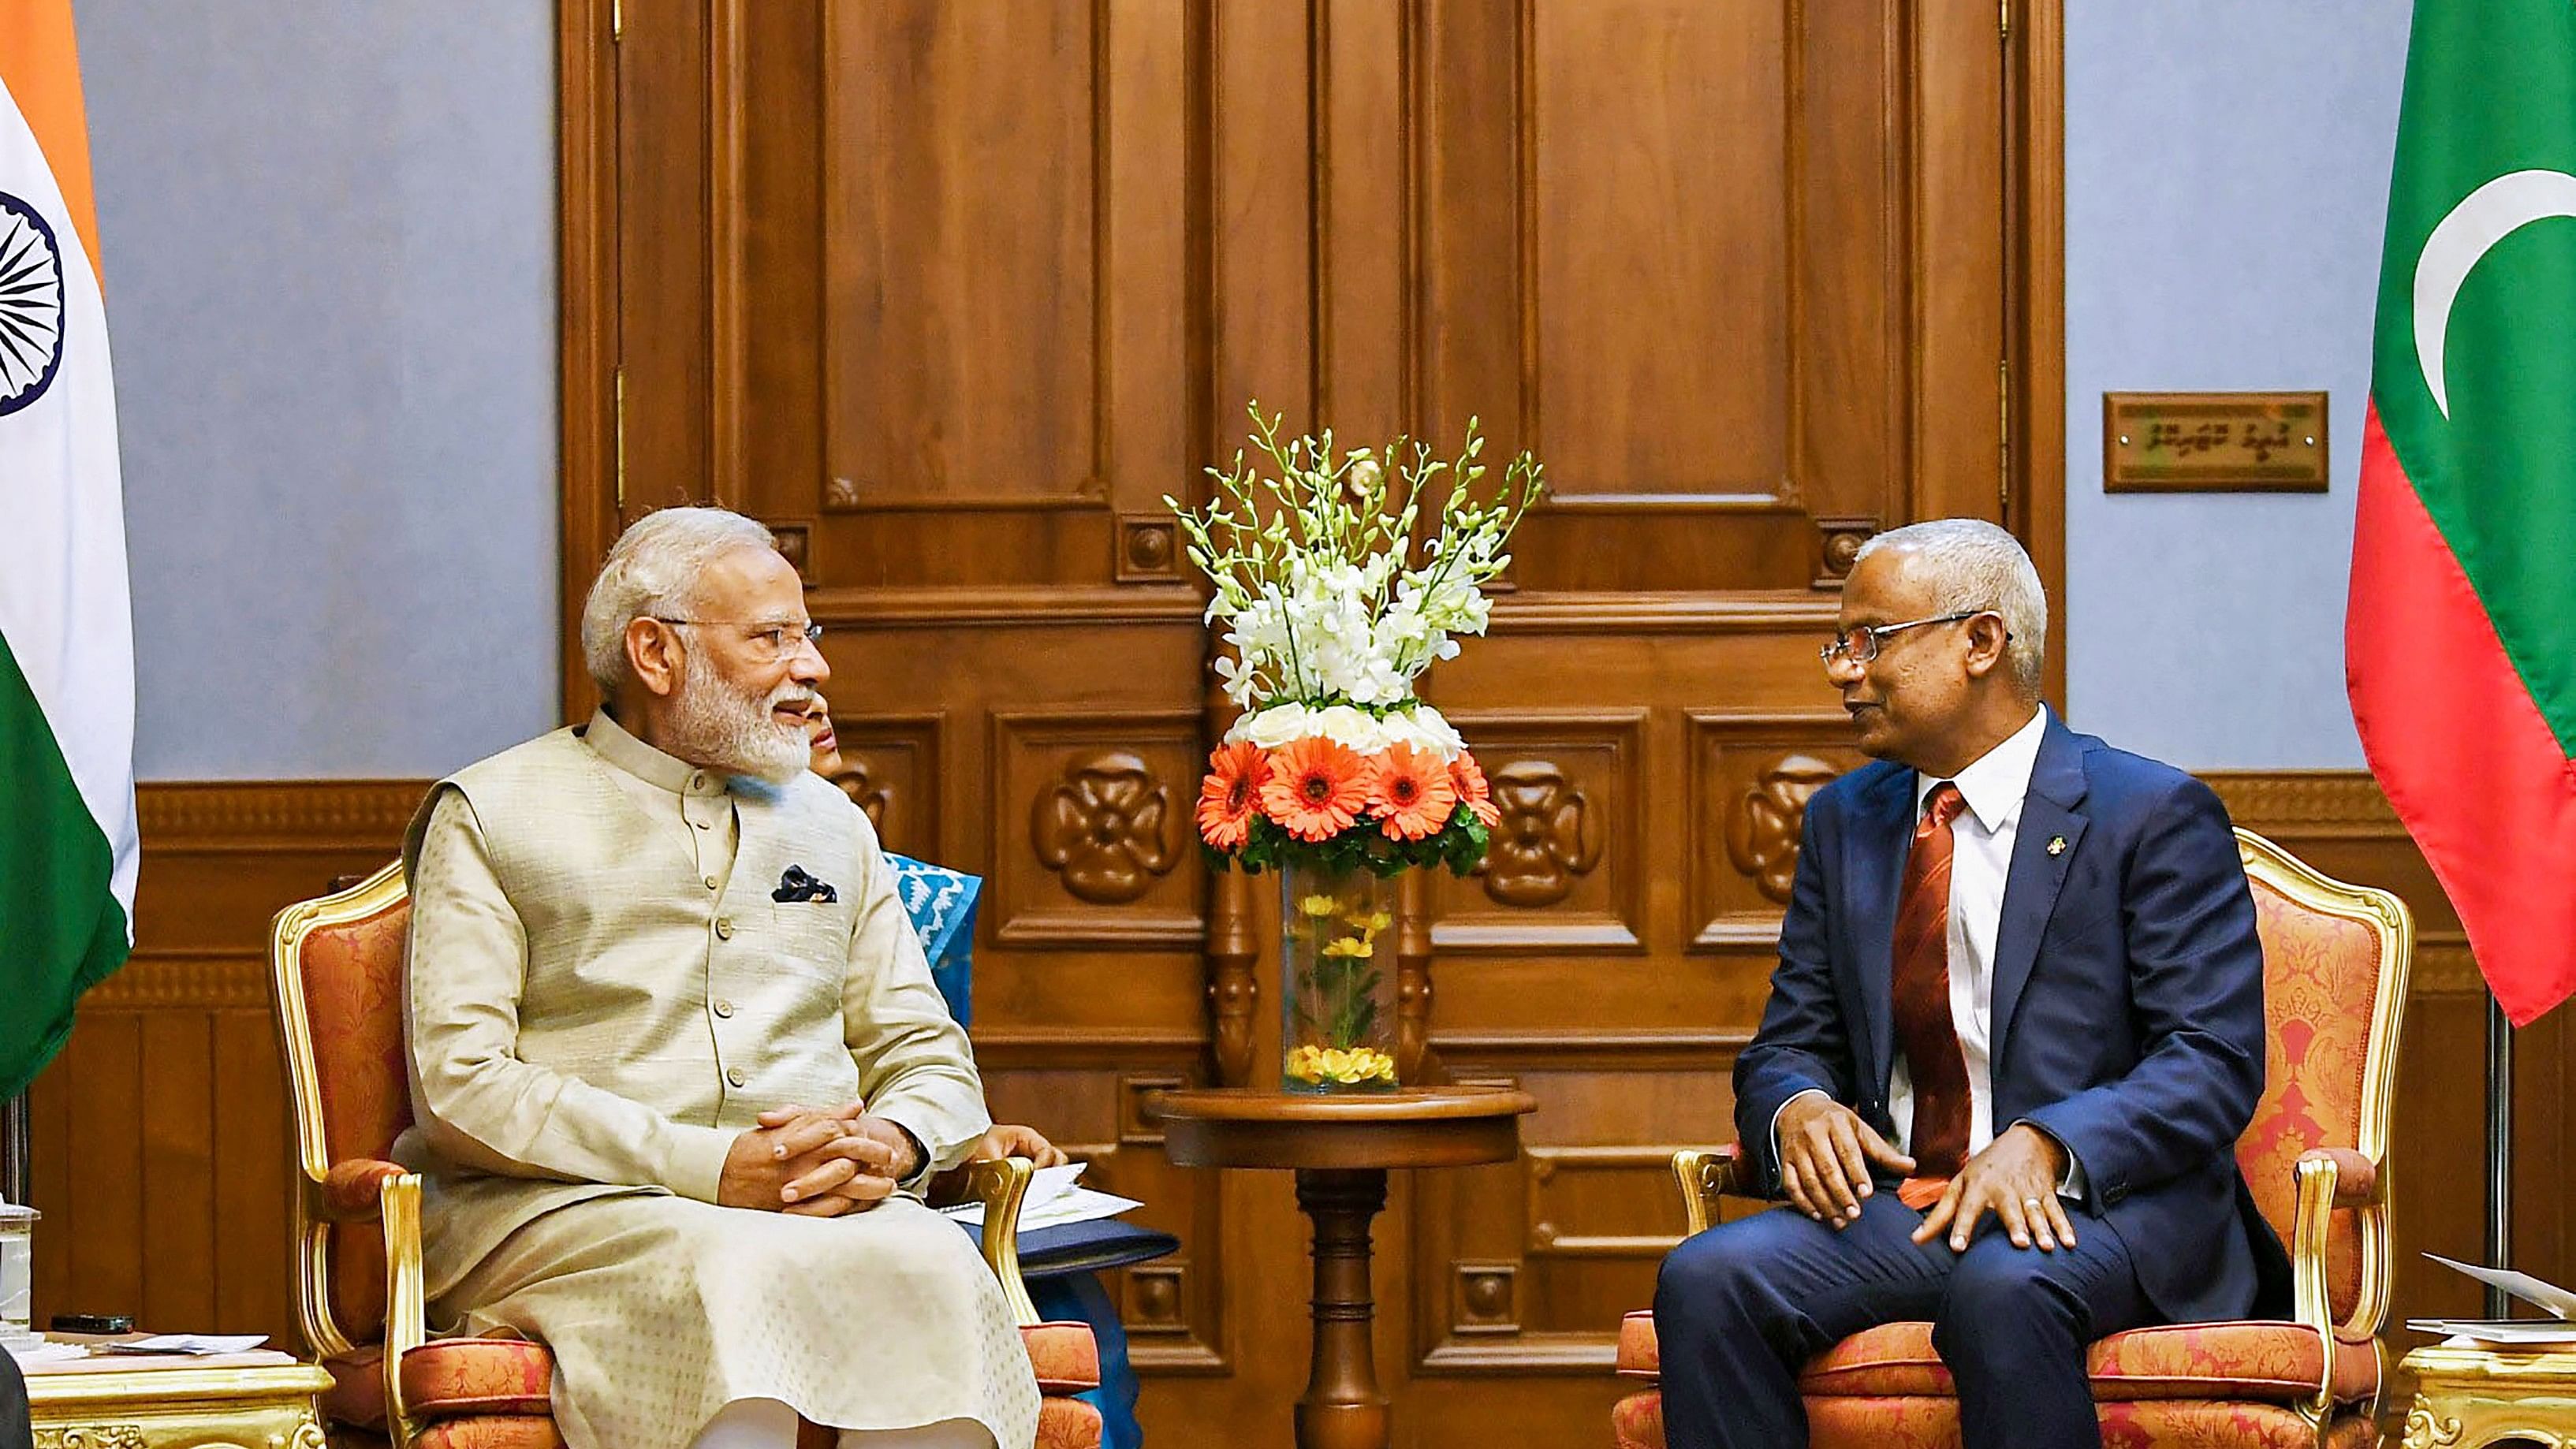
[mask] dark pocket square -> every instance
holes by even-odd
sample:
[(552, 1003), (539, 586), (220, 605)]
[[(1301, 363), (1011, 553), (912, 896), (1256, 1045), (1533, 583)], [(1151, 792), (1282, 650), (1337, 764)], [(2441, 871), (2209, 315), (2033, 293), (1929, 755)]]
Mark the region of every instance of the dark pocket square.
[(835, 903), (838, 898), (836, 889), (830, 884), (813, 877), (799, 865), (790, 864), (783, 874), (778, 888), (773, 891), (773, 900), (779, 902), (802, 902)]

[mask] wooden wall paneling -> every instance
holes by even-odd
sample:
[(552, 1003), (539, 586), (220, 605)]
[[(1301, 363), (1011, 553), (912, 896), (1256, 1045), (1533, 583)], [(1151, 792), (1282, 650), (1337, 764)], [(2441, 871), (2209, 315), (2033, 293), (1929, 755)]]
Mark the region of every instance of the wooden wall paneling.
[(1474, 742), (1502, 819), (1481, 869), (1465, 881), (1442, 875), (1435, 881), (1433, 945), (1441, 953), (1552, 952), (1575, 954), (1646, 951), (1646, 885), (1653, 866), (1646, 853), (1647, 769), (1646, 710), (1530, 712), (1462, 711), (1449, 717)]
[(1688, 875), (1688, 949), (1700, 952), (1749, 952), (1758, 964), (1771, 958), (1788, 898), (1808, 799), (1827, 782), (1865, 761), (1849, 741), (1849, 719), (1839, 709), (1793, 712), (1690, 711), (1686, 713), (1688, 834), (1682, 863)]
[(557, 0), (559, 259), (559, 337), (560, 559), (558, 593), (568, 646), (561, 651), (560, 686), (566, 720), (585, 718), (597, 697), (578, 646), (577, 620), (592, 577), (619, 526), (616, 325), (619, 302), (615, 192), (618, 182), (616, 76), (611, 16), (620, 0)]
[(295, 900), (323, 893), (336, 876), (374, 870), (392, 856), (426, 782), (315, 782), (205, 785), (143, 784), (138, 791), (143, 853), (136, 911), (137, 946), (127, 966), (84, 996), (67, 1047), (31, 1089), (35, 1204), (41, 1211), (35, 1311), (126, 1312), (159, 1329), (263, 1333), (293, 1343), (290, 1113), (267, 986), (266, 938), (273, 913)]
[(1380, 444), (1413, 428), (1412, 362), (1417, 343), (1414, 241), (1418, 215), (1413, 188), (1415, 133), (1414, 10), (1382, 0), (1317, 0), (1312, 26), (1314, 138), (1311, 149), (1314, 203), (1314, 405), (1317, 417), (1336, 429), (1341, 446)]
[[(1248, 399), (1284, 417), (1292, 434), (1316, 426), (1315, 197), (1309, 154), (1315, 124), (1314, 58), (1309, 7), (1254, 0), (1208, 0), (1205, 22), (1207, 353), (1193, 364), (1205, 370), (1209, 462), (1243, 447)], [(1225, 1377), (1174, 1381), (1147, 1395), (1141, 1413), (1148, 1437), (1187, 1442), (1215, 1437), (1286, 1443), (1289, 1406), (1304, 1383), (1304, 1329), (1278, 1310), (1307, 1297), (1306, 1228), (1285, 1173), (1199, 1171), (1224, 1207), (1217, 1261), (1200, 1268), (1221, 1305), (1224, 1352), (1233, 1371)], [(1278, 1053), (1278, 997), (1265, 987), (1251, 1005), (1250, 1059), (1255, 1083)], [(1251, 880), (1218, 898), (1234, 910), (1251, 907), (1250, 931), (1268, 954), (1277, 935), (1268, 880)], [(1239, 915), (1211, 923), (1210, 939), (1223, 940), (1246, 927)], [(1397, 1282), (1382, 1255), (1373, 1274), (1381, 1286)], [(1381, 1382), (1393, 1382), (1382, 1338), (1378, 1365)]]
[(1915, 63), (1908, 71), (1915, 119), (1910, 157), (1915, 172), (1914, 243), (1921, 259), (1914, 333), (1917, 356), (1913, 517), (1965, 516), (2003, 518), (2006, 357), (2004, 289), (2007, 214), (2004, 171), (2003, 41), (1995, 13), (1970, 5), (1910, 6)]
[[(2008, 444), (2011, 497), (2004, 519), (2030, 550), (2047, 595), (2062, 611), (2065, 599), (2065, 413), (2063, 0), (2023, 0), (2011, 6), (2006, 61), (2007, 311), (2011, 374)], [(2062, 635), (2046, 653), (2046, 693), (2062, 711), (2066, 700), (2064, 639)]]
[[(613, 208), (617, 289), (616, 354), (621, 384), (616, 400), (618, 513), (621, 524), (657, 507), (710, 500), (713, 474), (712, 255), (710, 217), (710, 14), (706, 0), (616, 0), (624, 28), (614, 44), (616, 184), (606, 199)], [(567, 566), (595, 573), (596, 558)]]
[[(1538, 840), (1529, 860), (1443, 890), (1441, 1051), (1485, 1073), (1545, 1079), (1553, 1135), (1535, 1211), (1550, 1225), (1533, 1253), (1530, 1163), (1397, 1185), (1379, 1225), (1380, 1375), (1419, 1442), (1596, 1437), (1610, 1386), (1587, 1376), (1627, 1300), (1651, 1282), (1651, 1212), (1629, 1199), (1641, 1162), (1723, 1123), (1725, 1070), (1768, 976), (1759, 863), (1699, 878), (1694, 853), (1724, 849), (1711, 789), (1774, 802), (1801, 787), (1747, 748), (1706, 761), (1699, 716), (1796, 715), (1829, 701), (1811, 653), (1857, 539), (1925, 507), (1921, 477), (1979, 447), (1991, 496), (1998, 422), (2002, 213), (1995, 184), (1925, 209), (1925, 187), (2001, 168), (2000, 46), (1982, 56), (1957, 17), (1918, 21), (1888, 0), (1828, 0), (1723, 15), (1677, 1), (1634, 7), (1626, 25), (1566, 0), (1031, 0), (1007, 44), (992, 16), (903, 1), (757, 6), (704, 0), (697, 19), (630, 4), (619, 69), (629, 89), (646, 73), (673, 81), (654, 115), (625, 114), (616, 130), (622, 167), (652, 164), (660, 230), (626, 230), (623, 282), (683, 293), (620, 314), (707, 358), (706, 392), (674, 423), (709, 453), (714, 493), (793, 531), (855, 762), (890, 842), (919, 845), (992, 881), (978, 949), (978, 1046), (999, 1102), (1062, 1113), (1068, 1134), (1097, 1137), (1103, 1100), (1123, 1105), (1103, 1179), (1144, 1195), (1181, 1257), (1119, 1285), (1141, 1334), (1157, 1436), (1284, 1442), (1304, 1326), (1268, 1309), (1306, 1291), (1303, 1227), (1283, 1176), (1173, 1170), (1128, 1113), (1153, 1082), (1198, 1080), (1229, 1063), (1255, 1076), (1276, 1045), (1275, 1004), (1226, 973), (1264, 955), (1276, 929), (1268, 881), (1214, 882), (1160, 844), (1114, 870), (1075, 840), (1104, 811), (1155, 801), (1165, 824), (1227, 706), (1208, 689), (1196, 595), (1159, 496), (1200, 497), (1199, 464), (1232, 452), (1251, 396), (1292, 428), (1331, 423), (1343, 443), (1404, 430), (1452, 445), (1471, 412), (1496, 456), (1537, 444), (1563, 491), (1532, 523), (1493, 638), (1432, 681), (1442, 706), (1471, 719)], [(1537, 1356), (1563, 1370), (1523, 1384), (1487, 1368)], [(1491, 1354), (1430, 1352), (1420, 1324)]]

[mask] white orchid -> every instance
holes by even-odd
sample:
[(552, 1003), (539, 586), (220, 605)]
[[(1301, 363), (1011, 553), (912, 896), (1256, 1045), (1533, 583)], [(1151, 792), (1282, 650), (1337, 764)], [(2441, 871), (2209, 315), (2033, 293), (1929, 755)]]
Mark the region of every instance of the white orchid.
[(1463, 754), (1467, 748), (1458, 731), (1430, 705), (1415, 702), (1381, 715), (1343, 704), (1315, 708), (1292, 702), (1242, 715), (1224, 737), (1227, 744), (1247, 741), (1269, 750), (1301, 739), (1319, 737), (1331, 739), (1364, 756), (1377, 754), (1401, 744), (1446, 762)]
[[(1480, 499), (1482, 437), (1471, 417), (1463, 452), (1445, 462), (1410, 440), (1336, 455), (1332, 432), (1281, 442), (1279, 416), (1265, 417), (1254, 404), (1252, 441), (1277, 474), (1271, 478), (1239, 452), (1230, 471), (1210, 470), (1218, 496), (1200, 511), (1166, 498), (1190, 539), (1189, 556), (1215, 584), (1204, 617), (1222, 625), (1229, 656), (1215, 666), (1225, 691), (1272, 744), (1324, 732), (1357, 748), (1369, 720), (1383, 749), (1390, 721), (1403, 716), (1407, 743), (1435, 740), (1446, 758), (1457, 753), (1456, 732), (1414, 700), (1414, 680), (1432, 663), (1459, 653), (1455, 635), (1485, 633), (1491, 604), (1482, 587), (1511, 562), (1502, 545), (1543, 490), (1542, 468), (1525, 452), (1507, 466), (1500, 488)], [(1424, 501), (1446, 474), (1434, 533), (1414, 563), (1414, 543)], [(1300, 709), (1298, 734), (1285, 734), (1286, 709)]]

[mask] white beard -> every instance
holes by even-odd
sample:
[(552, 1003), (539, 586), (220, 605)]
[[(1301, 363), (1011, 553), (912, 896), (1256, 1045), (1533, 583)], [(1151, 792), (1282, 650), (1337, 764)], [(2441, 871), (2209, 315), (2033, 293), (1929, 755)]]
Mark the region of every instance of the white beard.
[(724, 773), (756, 777), (777, 784), (787, 783), (810, 766), (807, 728), (801, 723), (780, 725), (771, 712), (780, 704), (810, 705), (811, 692), (791, 680), (762, 695), (746, 695), (730, 689), (711, 669), (685, 668), (671, 723), (675, 741), (692, 758)]

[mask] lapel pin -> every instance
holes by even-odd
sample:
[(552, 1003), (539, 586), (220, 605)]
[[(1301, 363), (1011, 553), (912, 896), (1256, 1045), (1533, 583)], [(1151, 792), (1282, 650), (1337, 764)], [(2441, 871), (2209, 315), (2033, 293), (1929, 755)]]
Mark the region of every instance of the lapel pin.
[(2067, 845), (2066, 838), (2061, 835), (2051, 837), (2046, 847), (2046, 851), (2052, 858), (2063, 854)]

